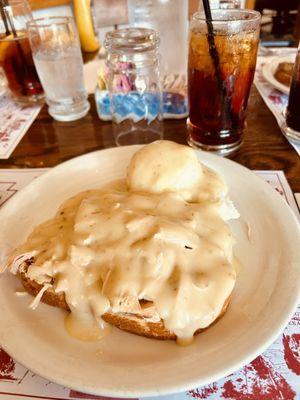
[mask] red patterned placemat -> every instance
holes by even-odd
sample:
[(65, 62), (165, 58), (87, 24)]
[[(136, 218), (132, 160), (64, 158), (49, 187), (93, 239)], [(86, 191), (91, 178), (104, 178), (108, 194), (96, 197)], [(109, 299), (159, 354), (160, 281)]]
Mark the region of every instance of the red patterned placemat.
[[(265, 352), (243, 368), (225, 378), (206, 386), (190, 391), (173, 395), (160, 397), (159, 400), (191, 400), (195, 399), (218, 400), (289, 400), (300, 399), (300, 306), (296, 312), (283, 333)], [(34, 374), (16, 362), (0, 348), (0, 400), (50, 399), (57, 400), (72, 400), (105, 399), (104, 397), (84, 394), (52, 383)], [(43, 173), (46, 169), (16, 169), (12, 170), (0, 170), (0, 206), (33, 179)], [(265, 180), (287, 201), (299, 218), (299, 214), (295, 200), (284, 174), (282, 171), (254, 171)]]
[(28, 106), (28, 107), (16, 104), (7, 92), (0, 93), (0, 159), (8, 159), (38, 114), (41, 108), (41, 105)]

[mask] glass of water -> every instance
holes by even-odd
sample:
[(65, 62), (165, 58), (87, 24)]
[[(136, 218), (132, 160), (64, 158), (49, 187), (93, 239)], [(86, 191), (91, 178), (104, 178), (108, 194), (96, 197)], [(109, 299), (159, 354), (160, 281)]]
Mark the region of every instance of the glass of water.
[(79, 119), (85, 116), (91, 107), (87, 99), (87, 93), (84, 86), (83, 71), (83, 63), (78, 36), (75, 26), (73, 18), (69, 17), (52, 17), (36, 19), (31, 21), (27, 24), (30, 43), (34, 61), (39, 77), (44, 89), (49, 113), (53, 118), (59, 121), (71, 121)]

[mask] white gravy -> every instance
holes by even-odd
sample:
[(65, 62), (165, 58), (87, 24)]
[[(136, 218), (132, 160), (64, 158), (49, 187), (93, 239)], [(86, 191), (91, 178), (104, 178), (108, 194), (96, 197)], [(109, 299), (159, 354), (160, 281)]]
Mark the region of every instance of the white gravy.
[(36, 227), (18, 253), (36, 250), (35, 262), (28, 268), (28, 277), (42, 283), (54, 281), (54, 291), (63, 292), (72, 314), (67, 317), (65, 325), (70, 334), (83, 340), (98, 340), (108, 332), (108, 327), (100, 318), (106, 311), (144, 315), (139, 300), (146, 300), (154, 303), (146, 318), (153, 321), (162, 319), (166, 328), (177, 335), (179, 343), (189, 343), (195, 331), (208, 326), (218, 317), (235, 284), (236, 272), (233, 263), (232, 249), (234, 241), (228, 226), (219, 215), (219, 202), (210, 200), (188, 203), (181, 195), (172, 192), (156, 194), (129, 191), (124, 181), (118, 181), (101, 189), (82, 192), (64, 202), (59, 209), (55, 217)]

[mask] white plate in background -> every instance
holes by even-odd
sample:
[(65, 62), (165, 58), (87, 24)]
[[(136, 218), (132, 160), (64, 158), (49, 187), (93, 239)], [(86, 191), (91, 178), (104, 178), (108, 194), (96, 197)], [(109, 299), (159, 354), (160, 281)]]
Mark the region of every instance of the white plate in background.
[[(177, 347), (173, 341), (159, 341), (136, 336), (116, 329), (101, 341), (90, 343), (78, 341), (67, 334), (64, 328), (64, 311), (41, 303), (35, 312), (26, 307), (32, 299), (29, 295), (24, 297), (18, 297), (13, 293), (21, 287), (18, 279), (7, 271), (0, 277), (0, 345), (19, 362), (34, 372), (52, 381), (83, 392), (114, 397), (139, 397), (174, 393), (211, 383), (237, 370), (263, 352), (277, 337), (292, 316), (299, 298), (300, 264), (299, 227), (290, 208), (270, 186), (249, 170), (229, 160), (202, 152), (197, 152), (199, 159), (222, 175), (228, 184), (230, 195), (241, 215), (241, 219), (230, 223), (237, 240), (234, 252), (242, 264), (228, 311), (217, 323), (196, 337), (194, 343), (188, 347)], [(87, 188), (96, 188), (113, 179), (124, 177), (126, 166), (138, 146), (130, 146), (99, 151), (75, 158), (56, 167), (36, 179), (17, 194), (0, 209), (0, 253), (5, 253), (22, 242), (35, 225), (52, 216), (63, 200)], [(247, 237), (247, 222), (251, 227), (251, 242)]]
[(289, 93), (290, 87), (285, 85), (280, 82), (275, 78), (275, 74), (276, 70), (280, 63), (285, 62), (290, 62), (294, 63), (296, 55), (289, 55), (281, 57), (275, 56), (270, 59), (269, 60), (263, 67), (262, 72), (265, 79), (273, 86), (282, 92), (288, 95)]

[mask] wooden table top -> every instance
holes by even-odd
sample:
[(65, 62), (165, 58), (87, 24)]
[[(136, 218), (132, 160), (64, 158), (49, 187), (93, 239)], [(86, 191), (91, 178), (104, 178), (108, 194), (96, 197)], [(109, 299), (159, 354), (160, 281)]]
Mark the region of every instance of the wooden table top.
[[(96, 150), (115, 146), (110, 122), (101, 122), (97, 116), (94, 99), (90, 96), (91, 110), (86, 117), (78, 121), (66, 123), (56, 122), (49, 115), (45, 105), (38, 116), (13, 153), (8, 160), (0, 160), (0, 168), (19, 168), (52, 167), (73, 157)], [(247, 127), (245, 131), (245, 139), (240, 151), (231, 159), (251, 169), (284, 170), (293, 192), (300, 192), (300, 164), (298, 155), (281, 133), (276, 121), (272, 114), (266, 106), (255, 87), (253, 86), (248, 108)], [(186, 143), (186, 124), (185, 120), (167, 120), (163, 122), (164, 138), (181, 143)]]

